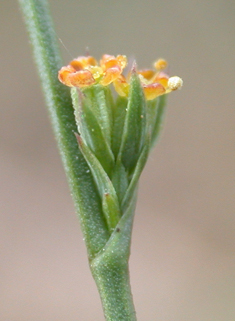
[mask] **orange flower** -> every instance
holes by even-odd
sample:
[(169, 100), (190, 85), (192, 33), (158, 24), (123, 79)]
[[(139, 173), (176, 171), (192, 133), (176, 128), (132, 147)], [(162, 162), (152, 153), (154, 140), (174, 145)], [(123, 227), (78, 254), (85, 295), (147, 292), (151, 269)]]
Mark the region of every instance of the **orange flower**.
[(99, 66), (95, 59), (91, 56), (84, 57), (82, 56), (76, 59), (72, 60), (68, 66), (61, 68), (58, 74), (59, 80), (64, 84), (70, 87), (78, 87), (82, 88), (90, 86), (99, 83), (104, 86), (108, 85), (114, 81), (121, 75), (123, 70), (127, 64), (127, 60), (125, 56), (119, 55), (117, 57), (109, 55), (103, 55)]
[[(115, 56), (104, 54), (99, 64), (98, 64), (94, 57), (90, 56), (85, 57), (81, 56), (71, 61), (69, 65), (61, 68), (58, 74), (59, 80), (64, 84), (70, 87), (75, 87), (84, 88), (96, 84), (100, 84), (104, 86), (107, 86), (112, 83), (120, 96), (128, 97), (129, 92), (130, 82), (130, 74), (125, 78), (122, 73), (127, 64), (127, 57), (122, 55)], [(158, 59), (154, 64), (155, 70), (148, 69), (137, 71), (142, 85), (145, 96), (147, 100), (152, 100), (160, 95), (168, 93), (181, 87), (183, 82), (180, 78), (176, 76), (171, 78), (165, 73), (163, 71), (167, 66), (166, 60), (162, 59)]]
[[(181, 88), (183, 83), (182, 79), (176, 76), (169, 78), (169, 76), (161, 70), (166, 69), (167, 63), (164, 59), (159, 59), (154, 63), (155, 71), (149, 69), (137, 71), (142, 85), (146, 100), (151, 100), (163, 94), (165, 94), (177, 89)], [(121, 74), (113, 83), (115, 88), (117, 92), (120, 96), (128, 96), (130, 84), (129, 83), (130, 75), (128, 75), (127, 79)]]

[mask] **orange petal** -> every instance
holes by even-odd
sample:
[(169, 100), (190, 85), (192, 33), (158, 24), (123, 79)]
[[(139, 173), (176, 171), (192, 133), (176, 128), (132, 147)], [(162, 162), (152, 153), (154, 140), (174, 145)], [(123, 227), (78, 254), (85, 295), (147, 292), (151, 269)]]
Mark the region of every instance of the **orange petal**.
[(155, 82), (159, 83), (165, 87), (165, 89), (168, 85), (168, 82), (169, 76), (166, 74), (162, 72), (160, 72), (155, 75), (157, 76), (153, 78), (153, 82)]
[(115, 67), (109, 68), (105, 71), (103, 78), (100, 80), (100, 84), (104, 86), (106, 86), (108, 85), (118, 78), (121, 73), (121, 71), (120, 67), (116, 66)]
[(90, 66), (94, 66), (97, 65), (97, 62), (94, 57), (90, 56), (84, 57), (85, 56), (81, 56), (71, 61), (70, 64), (72, 66), (78, 71)]
[(110, 64), (109, 67), (112, 67), (117, 64), (116, 61), (116, 60), (115, 56), (104, 54), (106, 55), (103, 55), (100, 61), (100, 66), (105, 70), (107, 69), (107, 65)]
[(81, 70), (69, 75), (69, 79), (72, 86), (77, 87), (86, 87), (91, 85), (95, 83), (95, 79), (93, 78), (92, 73), (88, 70)]
[(157, 83), (153, 83), (148, 85), (143, 85), (143, 92), (144, 90), (145, 97), (147, 100), (151, 100), (155, 98), (160, 95), (164, 94), (166, 90), (165, 89), (161, 84)]
[(138, 71), (138, 74), (142, 75), (145, 79), (150, 80), (151, 80), (155, 73), (153, 70), (149, 69), (144, 69), (146, 70), (142, 70)]
[(112, 59), (110, 59), (102, 63), (102, 67), (105, 71), (110, 68), (116, 67), (120, 67), (119, 66), (118, 62), (116, 58)]
[(76, 71), (80, 71), (80, 70), (84, 69), (84, 65), (83, 64), (80, 60), (76, 59), (75, 59), (71, 61), (70, 64)]
[(58, 73), (58, 78), (60, 81), (61, 82), (66, 85), (72, 87), (73, 85), (72, 86), (71, 82), (69, 78), (69, 75), (75, 72), (75, 69), (71, 66), (65, 66), (67, 67), (62, 67)]
[(96, 66), (97, 64), (97, 62), (95, 58), (91, 56), (88, 56), (87, 59), (87, 64), (92, 66)]
[(115, 89), (120, 96), (122, 96), (127, 97), (129, 93), (129, 85), (126, 80), (124, 76), (122, 75), (120, 75), (113, 83)]
[(104, 70), (104, 71), (108, 69), (108, 68), (112, 68), (117, 66), (121, 68), (122, 71), (126, 66), (127, 64), (127, 60), (126, 56), (120, 55), (117, 56), (117, 57), (110, 55), (103, 55), (101, 60), (100, 61), (100, 65)]
[(115, 56), (106, 54), (105, 53), (102, 57), (100, 62), (105, 63), (105, 61), (107, 61), (111, 59), (115, 59)]

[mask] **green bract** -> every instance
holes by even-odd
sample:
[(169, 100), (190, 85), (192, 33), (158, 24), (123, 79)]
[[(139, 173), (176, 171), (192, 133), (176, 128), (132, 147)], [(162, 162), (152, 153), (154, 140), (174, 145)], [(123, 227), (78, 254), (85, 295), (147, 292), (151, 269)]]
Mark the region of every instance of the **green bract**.
[(118, 97), (114, 102), (110, 88), (97, 84), (82, 90), (72, 87), (71, 92), (77, 127), (77, 139), (80, 150), (86, 161), (92, 174), (102, 206), (103, 215), (106, 221), (108, 230), (111, 235), (133, 200), (136, 193), (139, 178), (145, 164), (151, 148), (158, 137), (161, 126), (165, 104), (165, 97), (164, 95), (150, 101), (146, 101), (138, 74), (133, 70), (130, 81), (130, 90), (128, 98)]

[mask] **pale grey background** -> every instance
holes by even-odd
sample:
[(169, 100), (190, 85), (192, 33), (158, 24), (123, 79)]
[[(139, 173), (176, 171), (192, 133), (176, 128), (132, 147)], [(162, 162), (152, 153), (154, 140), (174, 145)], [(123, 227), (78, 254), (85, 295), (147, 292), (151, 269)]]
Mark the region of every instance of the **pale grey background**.
[[(123, 54), (136, 58), (140, 68), (149, 67), (157, 57), (164, 57), (169, 61), (171, 74), (180, 76), (185, 80), (182, 91), (170, 94), (166, 125), (160, 143), (150, 158), (141, 180), (134, 230), (130, 265), (132, 286), (138, 319), (144, 321), (235, 321), (235, 108), (235, 2), (218, 0), (142, 1), (80, 1), (50, 0), (51, 9), (58, 34), (73, 57), (83, 54), (85, 46), (89, 46), (91, 53), (98, 58), (104, 53)], [(89, 320), (102, 321), (103, 317), (99, 298), (87, 264), (86, 251), (50, 126), (22, 19), (16, 0), (1, 1), (0, 8), (1, 77), (0, 96), (1, 101), (0, 132), (1, 141), (0, 242), (1, 259), (0, 268), (0, 321), (60, 321)], [(62, 48), (65, 64), (72, 57)]]

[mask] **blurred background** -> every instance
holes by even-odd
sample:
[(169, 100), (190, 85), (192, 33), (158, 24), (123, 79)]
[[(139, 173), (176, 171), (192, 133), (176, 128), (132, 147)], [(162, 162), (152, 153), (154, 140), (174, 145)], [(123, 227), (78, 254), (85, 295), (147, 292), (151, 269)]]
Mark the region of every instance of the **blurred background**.
[[(62, 39), (70, 54), (61, 46), (65, 65), (74, 57), (84, 54), (87, 45), (92, 55), (98, 58), (104, 53), (125, 55), (136, 58), (139, 68), (149, 68), (157, 57), (165, 57), (169, 62), (171, 75), (181, 76), (184, 81), (183, 90), (170, 94), (164, 132), (142, 175), (134, 227), (130, 265), (131, 281), (138, 321), (235, 321), (235, 94), (235, 2), (218, 0), (142, 1), (138, 0), (122, 1), (80, 1), (50, 0), (50, 5), (58, 37)], [(0, 3), (0, 54), (2, 79), (0, 89), (1, 110), (0, 123), (1, 150), (0, 157), (1, 174), (0, 209), (1, 220), (0, 229), (0, 321), (45, 321), (104, 320), (98, 293), (89, 271), (84, 243), (50, 125), (28, 39), (17, 2), (9, 0)]]

